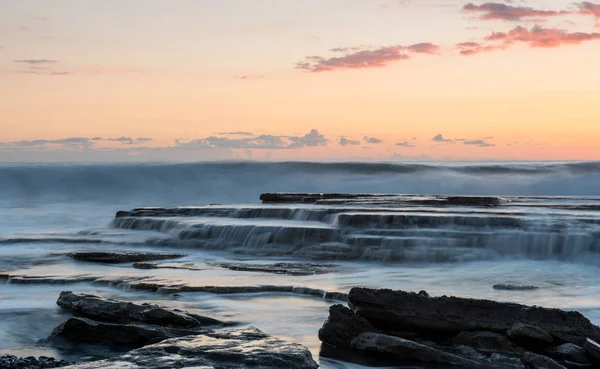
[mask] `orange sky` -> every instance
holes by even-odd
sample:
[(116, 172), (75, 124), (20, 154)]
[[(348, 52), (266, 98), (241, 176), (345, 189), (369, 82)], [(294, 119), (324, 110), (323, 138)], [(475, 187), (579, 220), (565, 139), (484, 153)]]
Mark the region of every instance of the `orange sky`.
[[(283, 1), (207, 0), (202, 2), (143, 0), (120, 1), (38, 0), (16, 1), (0, 0), (0, 161), (40, 161), (207, 160), (224, 159), (407, 160), (422, 159), (599, 160), (600, 116), (600, 26), (600, 3), (574, 3), (559, 0), (521, 4), (459, 2), (452, 0), (397, 1), (387, 0), (309, 0), (301, 2)], [(353, 145), (340, 145), (340, 137), (345, 137)], [(228, 132), (248, 132), (244, 135), (219, 134)]]

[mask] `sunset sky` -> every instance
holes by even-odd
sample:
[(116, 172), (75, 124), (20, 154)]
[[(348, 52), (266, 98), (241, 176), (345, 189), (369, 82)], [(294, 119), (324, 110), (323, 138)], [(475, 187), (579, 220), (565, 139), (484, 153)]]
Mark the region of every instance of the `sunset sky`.
[(192, 161), (232, 159), (283, 160), (600, 160), (600, 2), (544, 1), (476, 2), (445, 0), (0, 0), (0, 162), (45, 161)]

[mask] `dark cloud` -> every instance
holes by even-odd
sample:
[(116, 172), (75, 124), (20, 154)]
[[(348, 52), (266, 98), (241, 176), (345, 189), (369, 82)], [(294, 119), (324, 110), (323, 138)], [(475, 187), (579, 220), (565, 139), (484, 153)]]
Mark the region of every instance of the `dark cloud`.
[(600, 4), (596, 4), (589, 2), (583, 2), (576, 5), (579, 7), (579, 13), (583, 15), (590, 15), (595, 18), (596, 26), (600, 28)]
[(463, 8), (464, 12), (483, 13), (478, 17), (482, 20), (494, 20), (515, 21), (519, 21), (525, 18), (538, 18), (559, 16), (569, 14), (567, 11), (559, 11), (541, 10), (528, 7), (521, 7), (498, 3), (491, 2), (480, 5), (476, 5), (472, 3), (466, 4)]
[(482, 147), (492, 147), (496, 145), (492, 144), (480, 139), (478, 139), (476, 140), (464, 141), (463, 144), (466, 145), (472, 145)]
[(16, 60), (13, 62), (17, 63), (21, 63), (33, 65), (48, 64), (54, 64), (58, 63), (58, 61), (45, 59), (24, 59), (22, 60)]
[(144, 137), (139, 137), (135, 139), (138, 141), (143, 141), (148, 142), (153, 140), (152, 138)]
[(289, 140), (293, 143), (288, 147), (291, 148), (313, 147), (320, 146), (326, 146), (328, 141), (326, 138), (315, 129), (312, 129), (311, 132), (301, 137), (289, 137)]
[(239, 131), (235, 132), (220, 132), (216, 134), (223, 135), (238, 135), (247, 136), (251, 136), (255, 135), (251, 132), (243, 131)]
[(445, 143), (453, 142), (455, 140), (444, 138), (442, 134), (438, 134), (432, 138), (432, 141), (436, 142)]
[(346, 137), (341, 137), (339, 140), (339, 145), (342, 146), (353, 146), (360, 145), (360, 141), (347, 139)]
[(126, 142), (130, 143), (134, 141), (133, 140), (131, 137), (127, 137), (121, 136), (123, 137), (113, 138), (108, 138), (105, 140), (109, 141), (122, 142)]
[(243, 138), (233, 138), (212, 136), (195, 140), (185, 143), (176, 140), (178, 147), (198, 149), (214, 149), (218, 148), (225, 149), (297, 149), (307, 147), (323, 146), (327, 145), (328, 140), (314, 128), (307, 134), (303, 136), (277, 136), (268, 134)]
[(243, 80), (256, 79), (263, 79), (267, 78), (263, 75), (255, 75), (252, 74), (248, 75), (244, 75), (239, 77), (239, 79)]
[(395, 146), (402, 147), (414, 147), (416, 146), (409, 141), (407, 140), (399, 142), (398, 141), (395, 145)]
[(383, 140), (379, 139), (380, 138), (366, 136), (362, 138), (364, 139), (364, 141), (371, 144), (378, 144), (383, 143)]
[(343, 56), (326, 58), (318, 56), (309, 56), (303, 61), (296, 64), (296, 69), (303, 69), (312, 72), (320, 72), (331, 71), (341, 69), (359, 69), (384, 67), (393, 62), (410, 59), (409, 53), (437, 54), (440, 50), (439, 46), (429, 43), (420, 43), (408, 46), (402, 46), (398, 45), (378, 48), (376, 49), (366, 49), (361, 47), (345, 48), (334, 48), (329, 50), (333, 52), (342, 52), (347, 54)]
[(54, 144), (58, 145), (73, 144), (78, 144), (87, 143), (91, 141), (89, 138), (77, 137), (68, 138), (52, 140), (39, 139), (35, 140), (25, 140), (13, 142), (4, 142), (3, 144), (4, 146), (27, 147), (39, 147)]

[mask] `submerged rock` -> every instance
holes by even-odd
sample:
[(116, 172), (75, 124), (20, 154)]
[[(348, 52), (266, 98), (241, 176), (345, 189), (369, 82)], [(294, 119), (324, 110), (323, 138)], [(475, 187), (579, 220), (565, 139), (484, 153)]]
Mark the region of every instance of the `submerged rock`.
[(379, 290), (364, 288), (353, 288), (348, 295), (350, 308), (358, 315), (368, 320), (374, 327), (389, 331), (398, 330), (412, 330), (422, 335), (437, 339), (441, 339), (455, 335), (463, 331), (488, 331), (504, 333), (515, 324), (526, 322), (546, 331), (560, 340), (577, 344), (584, 341), (585, 337), (600, 338), (600, 328), (594, 325), (580, 313), (509, 303), (453, 297), (429, 297), (419, 294), (385, 289)]
[(129, 352), (119, 357), (74, 366), (69, 369), (112, 369), (129, 368), (164, 369), (186, 368), (221, 369), (317, 369), (318, 365), (313, 359), (309, 350), (304, 346), (272, 337), (253, 327), (242, 330), (226, 330), (199, 335), (170, 339)]
[(322, 264), (300, 263), (286, 263), (264, 264), (229, 263), (219, 263), (218, 266), (232, 270), (238, 271), (261, 272), (277, 274), (298, 275), (296, 276), (308, 275), (323, 274), (332, 272), (336, 266), (332, 264)]
[(73, 317), (62, 323), (54, 329), (51, 335), (50, 340), (62, 339), (74, 342), (97, 343), (102, 343), (124, 345), (135, 347), (140, 347), (149, 344), (158, 342), (165, 339), (184, 336), (192, 334), (198, 334), (199, 330), (157, 326), (148, 324), (123, 324), (100, 322), (87, 318)]
[(0, 358), (0, 369), (32, 369), (55, 368), (67, 366), (73, 364), (63, 360), (57, 360), (51, 357), (42, 356), (38, 358), (31, 356), (23, 358), (10, 355), (2, 355)]
[(557, 363), (553, 360), (545, 356), (536, 354), (531, 352), (526, 352), (523, 357), (523, 361), (529, 368), (536, 369), (565, 369), (567, 368)]
[(171, 254), (147, 252), (75, 252), (67, 254), (67, 255), (72, 258), (79, 261), (109, 263), (118, 263), (137, 262), (157, 260), (175, 259), (185, 257), (185, 254)]
[(158, 305), (146, 304), (139, 305), (129, 302), (124, 302), (100, 298), (92, 295), (76, 294), (70, 291), (60, 292), (57, 304), (63, 308), (93, 319), (104, 321), (122, 323), (140, 322), (172, 327), (191, 328), (198, 328), (201, 324), (197, 319), (184, 312), (176, 311), (160, 307)]
[(397, 359), (409, 362), (430, 363), (462, 366), (477, 365), (479, 362), (465, 358), (449, 353), (409, 340), (377, 333), (363, 333), (353, 340), (352, 345), (356, 350), (369, 353), (372, 352), (396, 357)]
[(493, 284), (493, 289), (499, 290), (516, 291), (526, 291), (539, 289), (539, 286), (529, 285), (505, 284), (495, 284), (494, 286)]
[(369, 332), (377, 332), (377, 330), (366, 320), (353, 314), (351, 310), (341, 305), (332, 305), (329, 310), (329, 317), (322, 327), (319, 331), (318, 336), (321, 341), (338, 348), (351, 348), (352, 340), (362, 333)]

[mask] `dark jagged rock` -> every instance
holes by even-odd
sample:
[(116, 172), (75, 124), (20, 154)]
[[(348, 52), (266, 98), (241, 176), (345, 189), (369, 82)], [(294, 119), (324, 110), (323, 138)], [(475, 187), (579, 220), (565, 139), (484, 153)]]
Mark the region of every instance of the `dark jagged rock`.
[(350, 307), (356, 314), (365, 318), (377, 328), (388, 330), (412, 330), (426, 336), (438, 339), (452, 336), (464, 331), (491, 331), (503, 334), (515, 324), (525, 322), (545, 330), (560, 341), (582, 344), (586, 337), (600, 338), (600, 328), (596, 327), (580, 313), (509, 303), (453, 297), (429, 297), (413, 293), (385, 289), (379, 290), (364, 288), (352, 288), (348, 297)]
[(493, 285), (493, 288), (497, 290), (518, 291), (526, 291), (539, 289), (539, 287), (538, 286), (530, 285), (526, 285), (506, 284), (497, 284)]
[(191, 368), (218, 369), (317, 369), (318, 365), (313, 359), (309, 350), (303, 346), (269, 336), (253, 327), (242, 330), (226, 330), (195, 336), (190, 336), (166, 340), (162, 342), (131, 351), (119, 357), (72, 366), (72, 369), (118, 369), (126, 367), (130, 368), (161, 369)]
[(590, 364), (590, 357), (587, 355), (585, 350), (581, 347), (571, 343), (566, 343), (561, 345), (547, 349), (546, 352), (551, 357), (562, 360), (566, 360), (572, 362), (582, 364)]
[(535, 369), (565, 369), (567, 368), (557, 363), (553, 360), (545, 356), (536, 354), (531, 352), (526, 352), (523, 357), (523, 361), (528, 368)]
[(57, 360), (51, 357), (42, 356), (38, 358), (31, 356), (23, 358), (10, 355), (2, 355), (0, 358), (0, 369), (36, 369), (55, 368), (67, 366), (73, 364), (63, 360)]
[(351, 348), (351, 344), (352, 340), (362, 333), (369, 332), (378, 332), (366, 319), (357, 316), (349, 309), (341, 305), (332, 305), (329, 310), (329, 317), (320, 330), (318, 334), (321, 341), (338, 348)]
[(124, 323), (140, 322), (159, 325), (186, 328), (195, 328), (200, 327), (200, 322), (193, 317), (183, 312), (162, 308), (156, 305), (148, 304), (139, 305), (129, 302), (125, 302), (103, 299), (93, 295), (77, 294), (70, 291), (60, 292), (57, 304), (61, 307), (92, 319), (111, 322)]
[(475, 365), (479, 364), (479, 362), (465, 358), (430, 347), (416, 342), (401, 338), (377, 333), (362, 333), (352, 341), (352, 347), (361, 352), (383, 354), (389, 356), (393, 356), (401, 360), (413, 362), (463, 366)]
[(503, 335), (498, 333), (486, 331), (478, 331), (474, 332), (461, 332), (459, 335), (452, 339), (452, 343), (454, 346), (461, 345), (470, 346), (478, 350), (479, 350), (491, 353), (514, 354), (522, 354), (525, 350), (512, 343)]
[(108, 263), (120, 263), (137, 262), (157, 260), (175, 259), (184, 257), (184, 254), (170, 254), (146, 252), (75, 252), (67, 254), (70, 258), (80, 261)]
[(192, 334), (199, 334), (199, 330), (157, 326), (146, 324), (121, 324), (100, 322), (86, 318), (73, 317), (65, 321), (55, 328), (49, 340), (63, 339), (69, 341), (91, 343), (105, 343), (138, 347), (158, 342), (165, 339), (184, 336)]
[(507, 332), (508, 338), (513, 342), (519, 345), (532, 350), (540, 350), (551, 345), (553, 342), (552, 336), (545, 330), (529, 324), (515, 323)]
[(600, 345), (595, 341), (591, 339), (587, 338), (584, 343), (583, 347), (589, 356), (591, 356), (594, 360), (599, 361), (600, 361)]
[(308, 275), (323, 274), (332, 272), (336, 266), (332, 264), (321, 264), (299, 263), (286, 263), (264, 264), (225, 263), (219, 263), (218, 266), (232, 270), (239, 271), (261, 272), (277, 274), (298, 275), (296, 276)]

